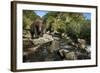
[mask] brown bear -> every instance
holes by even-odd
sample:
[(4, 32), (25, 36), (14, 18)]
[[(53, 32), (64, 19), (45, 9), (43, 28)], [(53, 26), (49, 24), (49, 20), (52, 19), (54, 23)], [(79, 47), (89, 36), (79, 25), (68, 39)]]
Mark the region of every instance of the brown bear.
[(43, 23), (42, 19), (38, 19), (40, 18), (36, 19), (31, 25), (30, 28), (31, 38), (34, 39), (32, 38), (37, 38), (43, 35)]

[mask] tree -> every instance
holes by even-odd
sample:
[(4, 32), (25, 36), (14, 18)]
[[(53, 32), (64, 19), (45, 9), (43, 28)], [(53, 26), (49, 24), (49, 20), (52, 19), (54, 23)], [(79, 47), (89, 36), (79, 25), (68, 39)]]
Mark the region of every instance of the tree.
[(55, 29), (53, 30), (61, 33), (66, 33), (69, 37), (70, 35), (71, 39), (76, 40), (79, 38), (83, 38), (89, 41), (91, 40), (89, 40), (90, 36), (90, 30), (91, 32), (90, 28), (91, 28), (90, 20), (85, 19), (85, 16), (84, 18), (83, 13), (79, 13), (65, 12), (48, 12), (43, 18), (45, 21), (45, 25), (46, 23), (47, 28), (51, 25), (53, 26), (50, 28)]
[(33, 23), (36, 18), (41, 18), (37, 15), (36, 14), (34, 11), (30, 10), (23, 10), (23, 29), (30, 29), (30, 26), (32, 23), (32, 21)]

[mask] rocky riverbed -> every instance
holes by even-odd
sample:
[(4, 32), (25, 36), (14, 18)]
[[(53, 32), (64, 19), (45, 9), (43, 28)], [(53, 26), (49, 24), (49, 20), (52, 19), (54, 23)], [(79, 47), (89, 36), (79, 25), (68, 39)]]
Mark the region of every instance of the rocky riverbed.
[(82, 49), (77, 47), (72, 46), (74, 45), (69, 45), (68, 42), (69, 41), (62, 38), (54, 37), (53, 37), (50, 35), (44, 34), (46, 35), (42, 35), (44, 36), (37, 39), (26, 39), (28, 38), (23, 39), (23, 62), (33, 62), (48, 61), (56, 61), (71, 60), (80, 60), (87, 59), (91, 59), (91, 56), (90, 45), (87, 46), (86, 44), (86, 48)]

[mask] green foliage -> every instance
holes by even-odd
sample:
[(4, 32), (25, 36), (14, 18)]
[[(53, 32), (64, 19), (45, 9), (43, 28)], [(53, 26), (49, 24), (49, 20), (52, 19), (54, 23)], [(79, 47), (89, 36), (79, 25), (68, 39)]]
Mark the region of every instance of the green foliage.
[[(50, 11), (48, 12), (42, 17), (43, 23), (45, 26), (46, 24), (45, 28), (53, 32), (54, 31), (56, 31), (62, 34), (62, 33), (66, 33), (71, 39), (77, 40), (77, 38), (82, 38), (88, 41), (89, 45), (90, 44), (91, 30), (91, 24), (90, 22), (92, 21), (85, 19), (85, 16), (84, 18), (83, 13), (78, 13), (64, 12), (52, 12)], [(33, 22), (38, 18), (39, 18), (41, 17), (37, 15), (34, 11), (30, 10), (23, 10), (23, 27), (24, 31), (26, 29), (30, 29), (30, 26), (32, 23)]]
[(83, 17), (83, 13), (73, 13), (69, 12), (71, 13), (67, 12), (69, 13), (65, 12), (48, 12), (43, 18), (45, 21), (46, 26), (47, 24), (47, 28), (52, 28), (50, 27), (48, 26), (52, 25), (52, 27), (54, 30), (55, 31), (62, 33), (65, 33), (73, 39), (77, 40), (77, 38), (82, 38), (88, 40), (86, 41), (90, 41), (90, 35), (91, 37), (90, 33), (91, 29), (89, 28), (91, 27), (90, 23), (91, 25), (90, 20), (86, 20), (84, 16)]
[(30, 24), (31, 26), (32, 22), (34, 22), (35, 19), (40, 17), (36, 15), (34, 11), (30, 10), (23, 10), (23, 29), (30, 29)]
[(91, 25), (90, 20), (87, 20), (83, 23), (80, 33), (81, 31), (80, 36), (80, 37), (85, 39), (86, 40), (88, 44), (90, 44), (91, 38), (90, 39), (91, 35)]

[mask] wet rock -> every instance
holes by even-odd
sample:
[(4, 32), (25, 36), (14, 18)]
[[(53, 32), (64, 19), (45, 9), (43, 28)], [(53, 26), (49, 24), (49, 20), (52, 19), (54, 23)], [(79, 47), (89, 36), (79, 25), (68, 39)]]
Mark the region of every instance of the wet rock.
[(44, 33), (43, 37), (37, 38), (38, 39), (33, 39), (34, 46), (35, 45), (41, 45), (49, 42), (54, 40), (51, 35), (45, 34)]
[(91, 53), (91, 49), (90, 51), (91, 46), (87, 46), (86, 51), (89, 53)]
[(27, 48), (31, 48), (35, 46), (34, 45), (32, 41), (32, 40), (27, 39), (23, 39), (23, 48), (26, 52), (27, 50)]
[(76, 60), (77, 58), (75, 52), (64, 52), (65, 60)]
[(76, 51), (77, 57), (79, 60), (82, 59), (90, 59), (91, 58), (91, 54), (90, 47), (88, 45), (87, 48), (83, 49), (79, 49)]
[(87, 48), (86, 47), (86, 41), (83, 39), (79, 39), (78, 37), (78, 48), (83, 49)]
[(68, 53), (69, 51), (64, 49), (60, 49), (59, 52), (59, 54), (63, 57), (64, 56), (64, 52)]
[(60, 39), (61, 38), (55, 37), (53, 37), (53, 39), (59, 41)]
[(71, 52), (65, 49), (60, 49), (62, 50), (59, 50), (60, 55), (66, 60), (76, 60), (77, 58), (75, 52)]
[(91, 54), (90, 53), (86, 53), (76, 52), (77, 56), (77, 59), (81, 60), (84, 59), (90, 59), (91, 58)]
[(66, 33), (63, 33), (61, 34), (62, 38), (66, 38), (67, 40), (68, 36)]
[(57, 40), (53, 40), (55, 41), (52, 41), (48, 48), (48, 51), (51, 53), (58, 50), (60, 47), (59, 43), (60, 44)]

